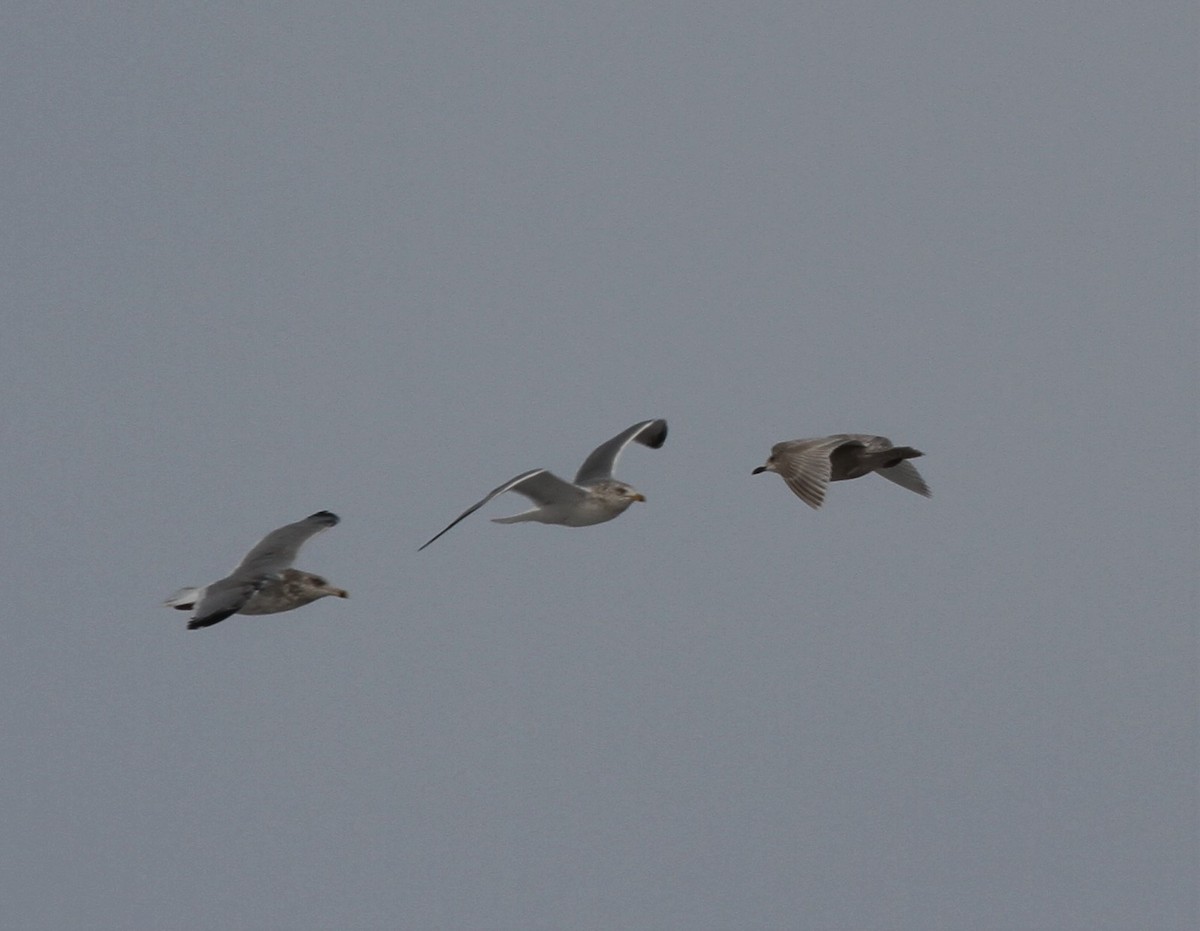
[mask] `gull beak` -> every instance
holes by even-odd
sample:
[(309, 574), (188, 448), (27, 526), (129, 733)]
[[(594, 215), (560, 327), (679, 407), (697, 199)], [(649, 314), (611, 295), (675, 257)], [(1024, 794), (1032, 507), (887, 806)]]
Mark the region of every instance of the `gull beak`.
[(646, 502), (646, 497), (639, 492), (635, 492), (632, 496), (632, 501)]
[(330, 595), (345, 599), (349, 597), (347, 590), (336, 588), (331, 588), (327, 591)]
[(767, 467), (765, 466), (760, 466), (752, 470), (752, 474), (756, 475), (761, 473), (767, 471)]

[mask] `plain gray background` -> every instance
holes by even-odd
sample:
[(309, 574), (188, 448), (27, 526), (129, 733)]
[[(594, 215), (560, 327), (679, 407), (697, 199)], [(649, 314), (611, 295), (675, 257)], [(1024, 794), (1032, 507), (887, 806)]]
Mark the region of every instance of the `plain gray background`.
[[(0, 351), (3, 614), (0, 923), (11, 929), (1186, 929), (1197, 921), (1196, 15), (1192, 3), (439, 3), (9, 3), (0, 17), (4, 244)], [(268, 530), (326, 507), (344, 518), (297, 562), (350, 589), (351, 598), (189, 633), (162, 597), (221, 576)], [(628, 449), (617, 472), (649, 498), (612, 523), (580, 530), (487, 522), (526, 506), (507, 495), (418, 555), (416, 547), (493, 486), (534, 466), (569, 476), (597, 442), (651, 416), (671, 422), (663, 450)], [(773, 475), (750, 476), (775, 441), (842, 431), (878, 432), (921, 449), (932, 501), (873, 477), (833, 486), (824, 510), (811, 512)]]

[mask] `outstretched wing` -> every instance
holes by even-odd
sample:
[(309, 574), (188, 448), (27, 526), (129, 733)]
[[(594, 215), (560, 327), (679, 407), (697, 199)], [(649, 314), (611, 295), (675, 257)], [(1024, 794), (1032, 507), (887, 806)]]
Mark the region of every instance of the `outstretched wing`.
[(461, 521), (504, 492), (513, 491), (523, 495), (539, 505), (544, 506), (573, 500), (582, 497), (585, 493), (581, 489), (561, 479), (544, 469), (535, 469), (522, 474), (495, 488), (482, 499), (462, 513), (446, 527), (417, 550), (423, 550)]
[(826, 438), (822, 441), (804, 440), (777, 444), (771, 452), (778, 465), (776, 469), (792, 491), (812, 508), (817, 509), (822, 506), (831, 476), (830, 453), (847, 441), (842, 436)]
[(876, 470), (877, 474), (905, 488), (928, 498), (932, 496), (931, 491), (916, 468), (909, 461), (905, 460), (893, 466)]
[(206, 587), (204, 594), (197, 605), (195, 613), (187, 626), (188, 631), (215, 625), (236, 613), (247, 603), (266, 580), (265, 575), (255, 580), (239, 580), (232, 575)]
[(612, 477), (617, 459), (625, 447), (632, 442), (656, 449), (661, 448), (666, 440), (668, 430), (666, 420), (656, 419), (638, 423), (597, 447), (586, 459), (575, 476), (575, 483), (579, 486)]
[(291, 566), (303, 544), (314, 535), (339, 523), (340, 517), (328, 511), (319, 511), (302, 520), (283, 526), (266, 535), (244, 558), (230, 576), (231, 579), (250, 580), (269, 574), (277, 573)]

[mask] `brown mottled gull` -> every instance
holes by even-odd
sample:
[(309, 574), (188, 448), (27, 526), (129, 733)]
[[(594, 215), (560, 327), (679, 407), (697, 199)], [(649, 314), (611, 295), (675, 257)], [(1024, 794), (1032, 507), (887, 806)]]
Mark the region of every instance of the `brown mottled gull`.
[(214, 625), (236, 613), (258, 615), (292, 610), (326, 596), (349, 597), (345, 590), (331, 586), (323, 577), (290, 568), (300, 548), (310, 537), (337, 524), (340, 518), (328, 511), (320, 511), (304, 519), (274, 530), (262, 539), (228, 576), (201, 588), (183, 588), (164, 603), (179, 610), (196, 609), (187, 628), (191, 630)]
[(769, 471), (779, 473), (793, 492), (812, 508), (821, 508), (829, 482), (854, 479), (873, 472), (909, 490), (927, 497), (931, 496), (930, 490), (914, 466), (906, 460), (922, 456), (922, 452), (911, 447), (896, 447), (886, 437), (863, 434), (838, 434), (825, 437), (792, 440), (775, 444), (765, 464), (753, 470), (753, 474)]

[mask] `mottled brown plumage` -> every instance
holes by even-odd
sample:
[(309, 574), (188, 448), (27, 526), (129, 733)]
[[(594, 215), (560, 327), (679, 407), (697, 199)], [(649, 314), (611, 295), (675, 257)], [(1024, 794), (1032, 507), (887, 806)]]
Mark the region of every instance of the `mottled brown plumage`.
[(195, 613), (188, 625), (189, 631), (211, 626), (237, 613), (262, 614), (291, 610), (328, 595), (348, 597), (344, 590), (331, 587), (322, 577), (291, 569), (291, 564), (304, 542), (316, 534), (339, 523), (338, 516), (328, 511), (319, 511), (302, 520), (281, 527), (264, 536), (229, 575), (202, 588), (184, 588), (164, 602), (169, 606), (184, 610), (195, 608)]
[(831, 436), (788, 441), (775, 444), (766, 463), (752, 471), (754, 475), (768, 470), (780, 474), (791, 490), (814, 510), (822, 506), (829, 482), (854, 479), (873, 472), (913, 492), (930, 497), (931, 491), (913, 465), (905, 460), (922, 456), (922, 452), (911, 447), (895, 447), (887, 437), (863, 434), (837, 434)]
[[(327, 596), (348, 598), (348, 591), (331, 585), (323, 578), (311, 573), (288, 568), (282, 572), (279, 579), (266, 582), (236, 613), (248, 615), (261, 615), (289, 611), (306, 605)], [(200, 589), (188, 588), (182, 590), (165, 603), (179, 610), (192, 610), (195, 605)]]

